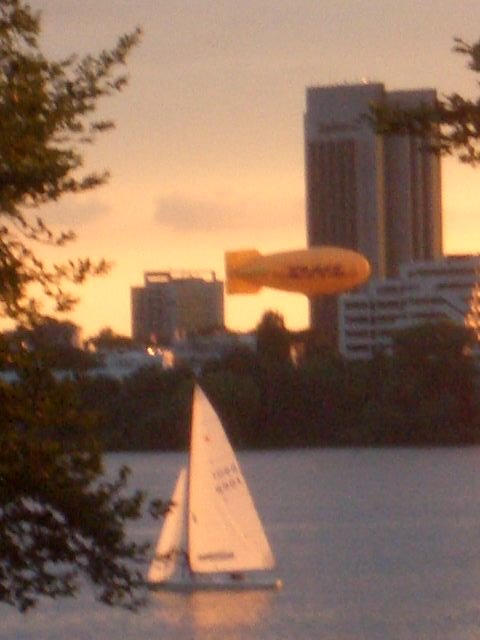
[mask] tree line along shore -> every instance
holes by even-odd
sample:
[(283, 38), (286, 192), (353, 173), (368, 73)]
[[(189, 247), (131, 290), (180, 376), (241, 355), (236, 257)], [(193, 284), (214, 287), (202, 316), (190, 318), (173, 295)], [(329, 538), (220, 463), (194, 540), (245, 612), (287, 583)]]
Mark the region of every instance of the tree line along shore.
[[(473, 338), (467, 329), (446, 323), (416, 327), (399, 333), (389, 354), (379, 354), (370, 361), (348, 361), (323, 343), (316, 332), (291, 333), (285, 328), (282, 316), (267, 311), (256, 330), (256, 350), (240, 345), (221, 357), (208, 361), (197, 375), (186, 365), (164, 370), (157, 366), (145, 367), (122, 379), (100, 375), (90, 376), (83, 359), (63, 353), (75, 374), (61, 381), (52, 375), (40, 353), (29, 354), (31, 364), (25, 367), (16, 384), (25, 387), (32, 411), (43, 412), (42, 397), (48, 397), (46, 386), (50, 385), (63, 400), (56, 408), (70, 418), (57, 417), (47, 428), (62, 440), (74, 438), (76, 431), (71, 422), (72, 411), (65, 412), (65, 397), (90, 425), (88, 433), (107, 451), (184, 450), (188, 448), (191, 394), (194, 377), (201, 383), (223, 420), (234, 446), (241, 449), (338, 446), (458, 446), (480, 444), (480, 398), (475, 361), (471, 354)], [(296, 357), (292, 359), (292, 342), (297, 346)]]

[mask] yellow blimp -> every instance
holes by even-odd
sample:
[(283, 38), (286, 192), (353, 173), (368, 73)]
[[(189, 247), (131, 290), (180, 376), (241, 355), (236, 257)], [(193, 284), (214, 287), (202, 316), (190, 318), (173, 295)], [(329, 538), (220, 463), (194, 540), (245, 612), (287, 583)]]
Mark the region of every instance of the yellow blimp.
[(370, 274), (370, 264), (364, 256), (352, 250), (333, 246), (321, 246), (308, 249), (293, 250), (264, 256), (254, 249), (225, 252), (226, 284), (227, 294), (255, 293), (264, 286), (304, 294), (309, 297), (326, 294), (337, 294), (353, 288), (365, 282)]

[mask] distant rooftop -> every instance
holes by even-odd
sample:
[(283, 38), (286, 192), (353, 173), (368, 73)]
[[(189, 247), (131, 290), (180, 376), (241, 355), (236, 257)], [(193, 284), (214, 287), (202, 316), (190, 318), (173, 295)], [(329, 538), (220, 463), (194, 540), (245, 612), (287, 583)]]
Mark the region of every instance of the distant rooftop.
[(197, 270), (193, 271), (179, 270), (170, 270), (168, 271), (149, 271), (144, 273), (144, 277), (145, 285), (150, 284), (162, 283), (181, 280), (193, 280), (198, 279), (216, 282), (217, 280), (215, 271), (211, 270)]

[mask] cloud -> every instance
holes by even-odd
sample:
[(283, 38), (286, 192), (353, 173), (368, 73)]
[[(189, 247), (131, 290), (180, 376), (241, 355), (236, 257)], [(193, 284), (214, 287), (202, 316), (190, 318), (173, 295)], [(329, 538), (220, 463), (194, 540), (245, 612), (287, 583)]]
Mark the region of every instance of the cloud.
[(238, 216), (233, 207), (220, 200), (213, 200), (189, 198), (178, 195), (173, 194), (159, 198), (155, 209), (154, 220), (159, 224), (180, 231), (209, 231), (213, 228), (217, 230), (234, 228), (238, 222)]
[(273, 225), (277, 226), (296, 226), (304, 224), (304, 202), (297, 198), (281, 202), (271, 202), (267, 199), (256, 197), (228, 197), (224, 195), (212, 199), (187, 197), (176, 194), (171, 194), (161, 197), (157, 202), (154, 214), (154, 220), (158, 224), (180, 232), (219, 232), (269, 228)]

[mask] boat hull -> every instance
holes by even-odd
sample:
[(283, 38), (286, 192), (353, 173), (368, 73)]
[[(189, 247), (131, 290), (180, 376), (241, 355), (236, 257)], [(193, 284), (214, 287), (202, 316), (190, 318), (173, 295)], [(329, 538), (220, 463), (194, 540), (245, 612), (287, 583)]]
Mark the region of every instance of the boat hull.
[(270, 590), (278, 590), (282, 588), (283, 584), (281, 580), (277, 578), (270, 578), (251, 580), (238, 580), (204, 579), (195, 577), (191, 579), (168, 580), (159, 582), (149, 582), (149, 588), (153, 591), (164, 591), (190, 593), (200, 591), (230, 591), (234, 592), (245, 591)]

